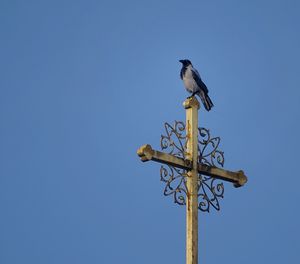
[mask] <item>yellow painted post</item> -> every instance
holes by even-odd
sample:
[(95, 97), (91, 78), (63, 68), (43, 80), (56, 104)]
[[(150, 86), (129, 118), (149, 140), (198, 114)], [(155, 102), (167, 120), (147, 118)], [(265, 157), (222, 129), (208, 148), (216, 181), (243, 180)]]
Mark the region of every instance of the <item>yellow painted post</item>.
[(192, 170), (188, 171), (187, 182), (187, 187), (186, 210), (186, 264), (198, 264), (198, 109), (201, 107), (198, 101), (194, 96), (185, 100), (183, 104), (186, 111), (186, 127), (187, 143), (186, 158), (192, 161)]

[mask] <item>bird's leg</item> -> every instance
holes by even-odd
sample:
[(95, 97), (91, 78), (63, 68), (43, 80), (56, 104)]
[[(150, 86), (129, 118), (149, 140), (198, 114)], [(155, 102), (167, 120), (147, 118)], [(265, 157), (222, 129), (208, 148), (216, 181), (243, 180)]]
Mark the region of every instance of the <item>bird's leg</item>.
[(187, 97), (187, 99), (189, 99), (193, 97), (193, 95), (194, 97), (197, 92), (193, 92), (191, 96)]

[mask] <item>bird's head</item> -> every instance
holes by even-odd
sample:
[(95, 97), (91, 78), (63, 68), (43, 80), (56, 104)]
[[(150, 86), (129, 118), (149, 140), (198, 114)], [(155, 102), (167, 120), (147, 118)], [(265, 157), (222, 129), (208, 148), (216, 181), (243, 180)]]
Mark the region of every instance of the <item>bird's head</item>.
[(188, 67), (186, 66), (192, 65), (191, 61), (187, 59), (183, 59), (185, 60), (179, 60), (179, 62), (181, 62), (183, 66)]

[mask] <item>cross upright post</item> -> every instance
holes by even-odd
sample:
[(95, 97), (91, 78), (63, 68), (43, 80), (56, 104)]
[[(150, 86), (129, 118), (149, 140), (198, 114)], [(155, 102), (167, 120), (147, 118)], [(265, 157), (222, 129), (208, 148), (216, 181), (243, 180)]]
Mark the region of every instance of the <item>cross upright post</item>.
[(192, 169), (188, 171), (187, 176), (186, 182), (187, 186), (186, 209), (186, 264), (198, 264), (198, 110), (200, 106), (199, 102), (193, 97), (186, 99), (183, 104), (186, 110), (186, 135), (187, 139), (186, 154), (186, 159), (191, 161)]

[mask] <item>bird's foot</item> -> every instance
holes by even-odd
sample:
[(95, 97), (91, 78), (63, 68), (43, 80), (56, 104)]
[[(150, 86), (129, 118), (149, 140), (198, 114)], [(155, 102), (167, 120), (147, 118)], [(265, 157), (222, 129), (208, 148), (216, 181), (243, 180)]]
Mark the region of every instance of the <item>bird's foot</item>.
[(196, 93), (194, 93), (188, 97), (186, 98), (189, 99), (190, 99), (195, 96)]

